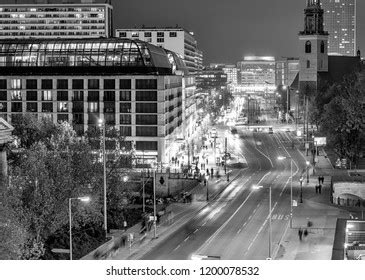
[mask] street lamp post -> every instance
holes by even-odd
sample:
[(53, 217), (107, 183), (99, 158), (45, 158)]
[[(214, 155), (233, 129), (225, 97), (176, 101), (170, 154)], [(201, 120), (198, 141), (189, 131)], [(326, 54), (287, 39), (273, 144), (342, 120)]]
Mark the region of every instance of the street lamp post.
[(73, 253), (72, 248), (73, 250), (72, 239), (72, 204), (72, 200), (79, 200), (83, 202), (89, 202), (90, 198), (88, 197), (80, 197), (76, 198), (69, 198), (69, 246), (70, 260), (72, 260)]
[(290, 185), (290, 228), (292, 228), (293, 218), (293, 199), (292, 182), (293, 177), (292, 170), (292, 161), (293, 163), (292, 157), (288, 156), (286, 157), (280, 156), (279, 155), (278, 160), (290, 159), (290, 169), (291, 173), (290, 180), (291, 178)]
[(209, 201), (209, 190), (208, 185), (209, 177), (208, 175), (205, 181), (206, 183), (206, 201)]
[[(269, 220), (269, 243), (268, 254), (269, 259), (271, 259), (272, 243), (272, 221), (271, 223), (272, 217), (272, 192), (271, 185), (269, 185)], [(255, 186), (252, 188), (256, 189), (260, 189), (264, 187), (262, 186)]]
[(282, 88), (286, 89), (287, 96), (286, 100), (287, 98), (286, 102), (287, 100), (286, 104), (287, 106), (286, 115), (287, 113), (286, 119), (288, 125), (289, 117), (289, 112), (290, 108), (288, 107), (290, 107), (289, 103), (289, 99), (290, 87), (289, 86), (285, 86)]
[(306, 171), (307, 179), (307, 183), (309, 183), (309, 166), (310, 162), (308, 161), (306, 161)]
[(106, 173), (106, 158), (105, 139), (105, 129), (106, 131), (105, 122), (101, 119), (99, 119), (99, 125), (102, 129), (103, 133), (103, 141), (102, 145), (103, 155), (103, 180), (104, 198), (104, 223), (105, 239), (107, 236), (107, 192)]
[(154, 238), (157, 238), (157, 228), (156, 219), (157, 215), (156, 210), (156, 171), (153, 171), (153, 192), (154, 202), (153, 206), (154, 214), (153, 220), (154, 230)]
[(302, 194), (303, 196), (302, 189), (303, 177), (300, 177), (300, 203), (303, 203), (303, 199)]

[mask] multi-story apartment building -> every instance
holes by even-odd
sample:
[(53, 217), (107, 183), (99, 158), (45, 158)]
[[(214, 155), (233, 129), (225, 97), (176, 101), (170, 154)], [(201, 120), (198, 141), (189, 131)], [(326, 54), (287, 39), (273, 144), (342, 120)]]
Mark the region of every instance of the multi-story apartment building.
[(356, 40), (356, 0), (322, 0), (321, 5), (324, 11), (324, 29), (329, 32), (328, 43), (328, 54), (332, 55), (355, 56), (357, 51)]
[(222, 67), (208, 67), (197, 73), (196, 80), (197, 89), (198, 88), (204, 90), (210, 90), (214, 89), (218, 90), (223, 89), (227, 87), (227, 74), (224, 73)]
[(172, 51), (182, 56), (183, 59), (190, 73), (193, 73), (197, 71), (202, 63), (202, 52), (199, 52), (197, 48), (197, 41), (195, 38), (193, 33), (188, 31), (183, 28), (178, 27), (174, 28), (163, 28), (145, 27), (140, 28), (124, 29), (116, 29), (116, 37), (123, 38), (138, 39)]
[(199, 50), (197, 50), (196, 55), (196, 60), (198, 72), (199, 71), (203, 69), (203, 51)]
[(80, 135), (90, 127), (96, 126), (99, 119), (104, 119), (107, 127), (116, 127), (125, 138), (127, 145), (135, 147), (137, 157), (144, 157), (144, 162), (168, 162), (176, 139), (181, 133), (183, 122), (183, 98), (182, 94), (183, 72), (187, 72), (182, 60), (174, 53), (144, 42), (117, 38), (77, 39), (32, 39), (0, 40), (0, 116), (10, 122), (15, 115), (29, 113), (41, 117), (47, 117), (55, 121), (69, 121)]
[(87, 38), (112, 37), (112, 6), (108, 3), (109, 1), (82, 0), (81, 2), (75, 3), (68, 1), (63, 1), (59, 4), (51, 3), (47, 1), (34, 1), (34, 3), (22, 4), (21, 1), (14, 1), (14, 4), (0, 4), (0, 39), (12, 38), (27, 38), (32, 37), (49, 38), (53, 37), (66, 38)]

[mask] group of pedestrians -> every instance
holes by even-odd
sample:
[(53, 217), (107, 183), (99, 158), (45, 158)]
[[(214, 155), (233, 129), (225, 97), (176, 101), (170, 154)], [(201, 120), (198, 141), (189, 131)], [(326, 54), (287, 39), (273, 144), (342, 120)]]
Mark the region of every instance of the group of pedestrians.
[(298, 233), (300, 242), (301, 241), (303, 240), (303, 236), (305, 239), (308, 235), (308, 230), (306, 229), (303, 230), (302, 228), (299, 228)]

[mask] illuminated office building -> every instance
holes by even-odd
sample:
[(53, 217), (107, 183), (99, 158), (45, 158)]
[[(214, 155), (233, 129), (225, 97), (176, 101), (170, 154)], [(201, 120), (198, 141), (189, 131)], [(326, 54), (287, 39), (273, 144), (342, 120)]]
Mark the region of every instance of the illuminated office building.
[(197, 41), (194, 36), (194, 33), (179, 27), (169, 28), (141, 27), (143, 28), (121, 29), (116, 29), (116, 37), (122, 38), (137, 39), (144, 41), (149, 43), (172, 51), (180, 55), (183, 59), (190, 73), (194, 73), (200, 69), (202, 65), (203, 57), (203, 53), (197, 49)]
[(98, 119), (105, 119), (106, 126), (116, 128), (125, 138), (127, 144), (135, 148), (137, 157), (143, 155), (145, 162), (159, 162), (166, 163), (173, 154), (172, 144), (181, 133), (183, 123), (182, 88), (184, 74), (187, 70), (182, 60), (174, 53), (144, 42), (117, 38), (73, 39), (34, 39), (0, 40), (0, 117), (10, 122), (14, 116), (26, 113), (33, 114), (39, 118), (44, 117), (50, 118), (53, 122), (66, 121), (71, 123), (78, 134), (82, 135), (88, 128), (97, 126)]
[(356, 0), (322, 0), (321, 5), (324, 11), (324, 28), (329, 34), (328, 55), (334, 55), (355, 56), (357, 51), (356, 40)]
[(27, 38), (31, 37), (46, 38), (50, 38), (54, 37), (61, 38), (87, 38), (112, 37), (112, 6), (106, 1), (101, 1), (83, 0), (77, 3), (66, 1), (57, 4), (46, 1), (34, 1), (34, 3), (22, 4), (21, 1), (14, 1), (14, 4), (0, 4), (0, 39), (9, 38)]

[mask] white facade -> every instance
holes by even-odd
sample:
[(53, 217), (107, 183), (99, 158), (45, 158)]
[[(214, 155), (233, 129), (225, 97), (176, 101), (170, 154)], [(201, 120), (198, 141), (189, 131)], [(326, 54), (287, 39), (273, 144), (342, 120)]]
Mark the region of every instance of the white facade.
[(87, 38), (112, 37), (112, 6), (105, 3), (101, 4), (83, 1), (83, 3), (75, 4), (68, 3), (64, 4), (0, 4), (0, 39), (19, 38), (27, 38), (31, 37), (46, 38), (56, 37), (63, 38)]
[(192, 33), (187, 31), (182, 28), (136, 28), (132, 29), (116, 29), (116, 37), (134, 39), (138, 39), (149, 43), (172, 51), (180, 55), (183, 59), (190, 73), (198, 71), (199, 65), (202, 61), (202, 53), (197, 50), (197, 42)]
[(238, 82), (238, 77), (237, 75), (238, 71), (235, 65), (226, 65), (223, 67), (223, 71), (227, 76), (227, 83), (230, 83), (236, 85)]

